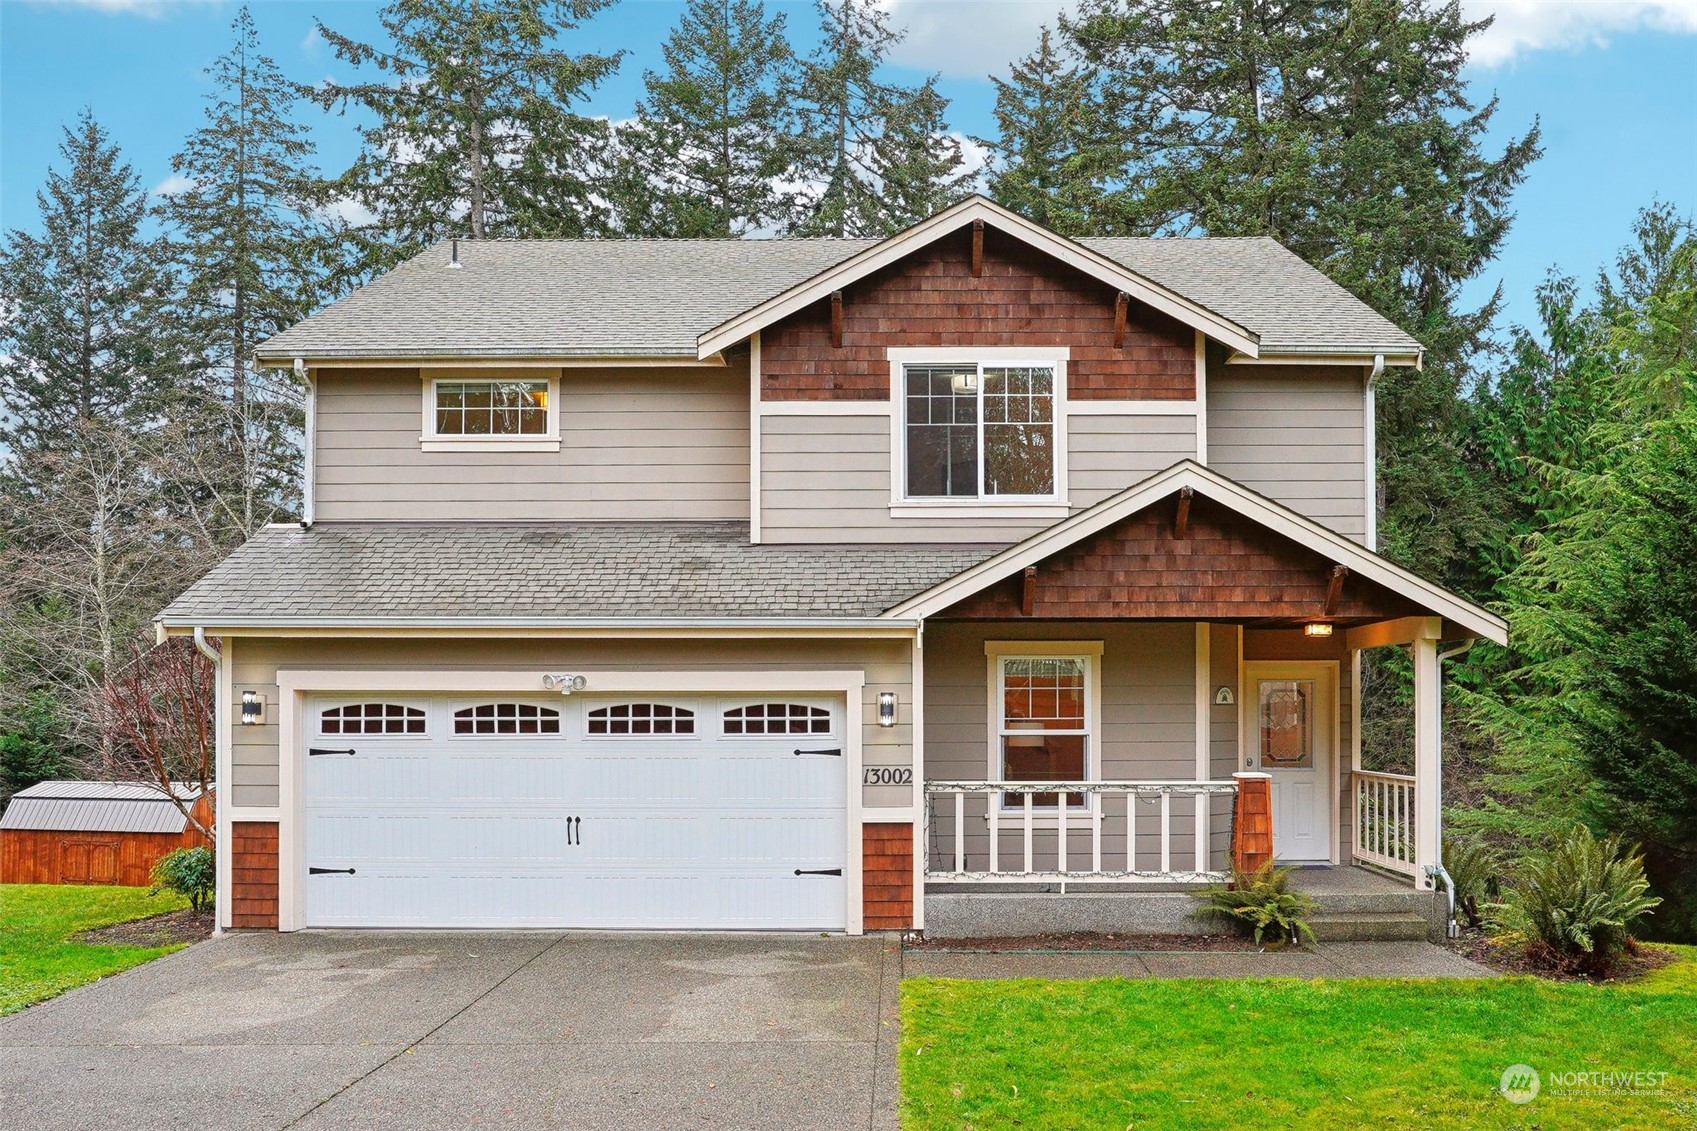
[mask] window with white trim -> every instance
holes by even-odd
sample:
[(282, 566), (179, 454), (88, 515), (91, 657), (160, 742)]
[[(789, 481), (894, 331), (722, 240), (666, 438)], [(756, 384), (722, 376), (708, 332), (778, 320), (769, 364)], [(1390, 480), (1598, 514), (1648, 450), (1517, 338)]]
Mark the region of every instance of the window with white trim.
[[(1012, 782), (1089, 781), (1092, 739), (1089, 697), (1091, 656), (1036, 656), (1002, 655), (997, 660), (998, 747), (1001, 780)], [(1053, 808), (1057, 803), (1056, 793), (1034, 795), (1032, 804)], [(1086, 802), (1083, 794), (1068, 794), (1068, 808), (1083, 808)], [(1021, 795), (1004, 795), (1007, 808), (1023, 807)]]
[(763, 703), (728, 709), (723, 714), (723, 730), (726, 735), (830, 734), (832, 729), (830, 711), (824, 708), (800, 703)]
[(453, 719), (453, 734), (458, 735), (556, 735), (561, 734), (561, 714), (557, 709), (525, 703), (500, 702), (481, 704), (456, 710)]
[(588, 711), (586, 717), (586, 733), (590, 735), (622, 736), (655, 735), (691, 735), (695, 733), (694, 712), (686, 708), (657, 703), (640, 702), (611, 705)]
[(999, 364), (991, 362), (909, 363), (903, 366), (905, 417), (905, 495), (911, 499), (1053, 500), (1057, 495), (1056, 368), (1053, 364)]
[(432, 382), (433, 435), (438, 438), (495, 439), (506, 437), (541, 439), (553, 435), (550, 384), (547, 380), (490, 379), (484, 380), (444, 380)]
[(394, 703), (358, 703), (324, 709), (320, 717), (320, 733), (327, 735), (338, 734), (392, 735), (397, 734), (420, 735), (426, 733), (426, 715), (422, 709)]

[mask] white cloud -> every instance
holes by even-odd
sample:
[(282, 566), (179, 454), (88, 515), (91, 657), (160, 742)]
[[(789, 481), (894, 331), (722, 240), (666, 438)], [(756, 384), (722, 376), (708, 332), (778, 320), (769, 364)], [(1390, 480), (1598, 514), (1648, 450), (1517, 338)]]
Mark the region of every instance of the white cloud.
[(907, 37), (892, 53), (892, 61), (921, 71), (981, 79), (990, 74), (1006, 75), (1012, 62), (1026, 56), (1036, 47), (1041, 26), (1055, 26), (1059, 12), (1075, 7), (1072, 0), (879, 0), (879, 5), (890, 13), (892, 26), (906, 29)]
[(367, 227), (377, 220), (376, 214), (359, 201), (351, 197), (341, 197), (326, 204), (323, 209), (323, 214), (326, 219), (338, 220), (352, 227)]
[(173, 173), (157, 185), (149, 192), (152, 197), (168, 197), (176, 195), (193, 187), (195, 182), (191, 179), (180, 174)]
[(1697, 34), (1697, 0), (1489, 0), (1462, 0), (1466, 15), (1472, 19), (1494, 14), (1494, 24), (1470, 44), (1472, 61), (1487, 67), (1503, 65), (1525, 52), (1553, 49), (1568, 50), (1607, 46), (1609, 34), (1643, 31), (1683, 34)]
[(300, 43), (300, 49), (311, 57), (317, 55), (324, 44), (325, 40), (316, 22)]
[(42, 6), (89, 9), (112, 14), (134, 14), (149, 18), (162, 18), (172, 9), (179, 6), (179, 0), (30, 0), (35, 4)]

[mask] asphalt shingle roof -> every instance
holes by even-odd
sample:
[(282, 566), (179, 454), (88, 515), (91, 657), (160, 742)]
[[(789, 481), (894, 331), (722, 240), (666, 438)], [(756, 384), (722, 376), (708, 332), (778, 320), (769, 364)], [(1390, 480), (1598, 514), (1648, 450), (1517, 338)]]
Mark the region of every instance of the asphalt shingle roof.
[[(262, 344), (261, 358), (355, 358), (696, 356), (699, 335), (881, 242), (874, 240), (705, 240), (461, 241), (459, 269), (451, 268), (449, 244), (434, 246), (366, 286)], [(1419, 343), (1276, 241), (1266, 238), (1087, 238), (1079, 242), (1258, 335), (1264, 352), (1415, 352)]]
[(269, 526), (197, 582), (161, 614), (167, 624), (331, 619), (376, 624), (420, 618), (490, 618), (863, 617), (875, 615), (991, 556), (1001, 545), (751, 545), (746, 522), (567, 523), (527, 525), (443, 524), (319, 524), (310, 529)]

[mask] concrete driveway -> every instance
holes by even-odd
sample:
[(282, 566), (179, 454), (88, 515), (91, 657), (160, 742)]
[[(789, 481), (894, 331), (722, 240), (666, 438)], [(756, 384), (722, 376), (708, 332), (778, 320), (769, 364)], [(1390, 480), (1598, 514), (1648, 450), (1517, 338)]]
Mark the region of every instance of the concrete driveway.
[(283, 1128), (716, 1128), (894, 1128), (896, 1005), (901, 956), (894, 940), (786, 935), (642, 935), (552, 933), (258, 933), (217, 938), (0, 1021), (0, 1124), (38, 1129)]

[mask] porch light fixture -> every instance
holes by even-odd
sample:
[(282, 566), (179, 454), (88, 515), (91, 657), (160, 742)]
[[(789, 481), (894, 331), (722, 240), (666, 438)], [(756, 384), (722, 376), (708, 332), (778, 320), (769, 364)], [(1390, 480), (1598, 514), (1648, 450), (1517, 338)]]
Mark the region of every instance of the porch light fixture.
[(1333, 636), (1333, 626), (1329, 623), (1309, 623), (1304, 626), (1305, 636), (1323, 638)]
[(259, 692), (251, 690), (242, 692), (241, 709), (241, 725), (258, 725), (262, 722), (264, 702), (263, 698)]
[(882, 728), (893, 728), (896, 724), (897, 702), (897, 694), (892, 691), (879, 692), (877, 699), (878, 707), (878, 726)]

